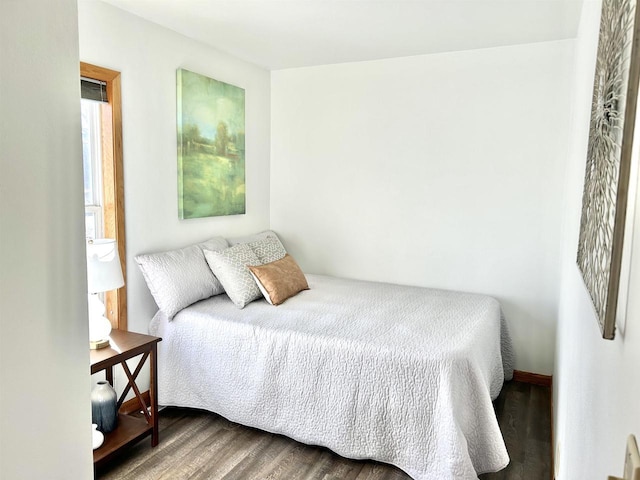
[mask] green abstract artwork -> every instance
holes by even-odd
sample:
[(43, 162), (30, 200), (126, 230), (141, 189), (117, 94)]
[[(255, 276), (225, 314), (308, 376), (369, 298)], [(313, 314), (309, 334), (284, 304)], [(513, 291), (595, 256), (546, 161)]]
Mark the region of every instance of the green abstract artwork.
[(177, 69), (177, 128), (179, 215), (182, 219), (241, 214), (245, 213), (245, 93), (244, 89), (183, 69)]

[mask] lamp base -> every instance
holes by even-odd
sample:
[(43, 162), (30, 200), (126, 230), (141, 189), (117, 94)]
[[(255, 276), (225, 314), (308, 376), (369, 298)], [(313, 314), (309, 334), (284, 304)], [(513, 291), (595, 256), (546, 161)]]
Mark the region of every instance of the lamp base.
[(108, 337), (107, 339), (96, 341), (90, 341), (90, 348), (91, 350), (95, 350), (104, 348), (109, 347), (110, 343)]

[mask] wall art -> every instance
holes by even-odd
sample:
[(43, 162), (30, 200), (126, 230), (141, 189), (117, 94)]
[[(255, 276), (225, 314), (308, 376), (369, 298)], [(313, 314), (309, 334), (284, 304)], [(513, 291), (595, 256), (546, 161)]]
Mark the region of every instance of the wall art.
[(183, 69), (177, 69), (177, 127), (179, 214), (181, 219), (241, 214), (245, 213), (245, 95), (244, 89)]
[(640, 66), (638, 60), (638, 14), (635, 0), (603, 0), (591, 110), (591, 114), (577, 261), (581, 273), (595, 309), (603, 338), (614, 339), (628, 190)]

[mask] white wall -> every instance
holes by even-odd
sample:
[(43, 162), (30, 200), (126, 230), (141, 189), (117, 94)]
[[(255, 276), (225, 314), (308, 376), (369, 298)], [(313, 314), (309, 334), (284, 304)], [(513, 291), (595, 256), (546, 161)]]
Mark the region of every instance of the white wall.
[(557, 306), (562, 188), (568, 124), (571, 41), (546, 43), (367, 62), (272, 71), (271, 227), (282, 235), (288, 248), (306, 271), (382, 281), (485, 293), (501, 300), (515, 341), (518, 369), (546, 374), (552, 374)]
[(586, 290), (575, 262), (580, 220), (582, 188), (586, 158), (590, 109), (600, 9), (600, 1), (585, 2), (577, 41), (574, 86), (574, 114), (571, 151), (568, 159), (564, 221), (565, 229), (563, 242), (562, 277), (554, 386), (556, 453), (556, 478), (566, 480), (581, 478), (600, 479), (614, 474), (621, 477), (627, 435), (632, 433), (640, 437), (640, 369), (640, 297), (636, 294), (640, 288), (640, 208), (636, 200), (634, 242), (632, 250), (628, 308), (624, 333), (619, 329), (614, 341), (603, 340)]
[[(79, 0), (80, 60), (121, 72), (122, 87), (125, 202), (127, 256), (128, 321), (130, 330), (147, 333), (148, 324), (157, 309), (137, 265), (133, 259), (136, 254), (182, 247), (217, 235), (228, 236), (255, 232), (269, 227), (269, 197), (270, 77), (267, 71), (222, 53), (212, 48), (104, 3), (96, 1)], [(246, 96), (246, 215), (184, 220), (178, 219), (176, 125), (176, 69), (181, 67), (244, 88)]]
[(84, 242), (78, 65), (77, 13), (75, 0), (1, 0), (0, 9), (0, 325), (0, 479), (92, 479), (90, 388)]

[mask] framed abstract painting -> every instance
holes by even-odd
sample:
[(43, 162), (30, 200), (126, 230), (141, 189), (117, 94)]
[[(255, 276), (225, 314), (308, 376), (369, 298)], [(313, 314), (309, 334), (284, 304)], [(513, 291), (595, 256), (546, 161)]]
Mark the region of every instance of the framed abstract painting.
[(178, 200), (180, 219), (245, 214), (245, 93), (244, 89), (183, 69), (177, 69), (177, 116)]
[(603, 338), (612, 340), (615, 336), (616, 316), (619, 289), (632, 150), (640, 69), (638, 60), (639, 22), (635, 0), (603, 0), (601, 17), (592, 102), (587, 157), (577, 258), (577, 263), (593, 304)]

